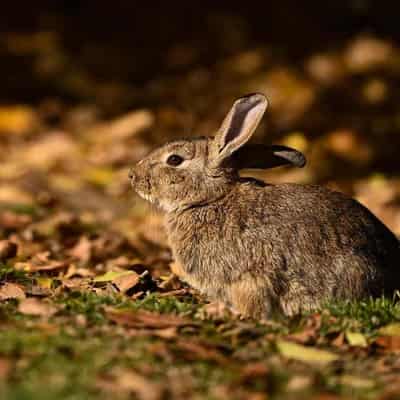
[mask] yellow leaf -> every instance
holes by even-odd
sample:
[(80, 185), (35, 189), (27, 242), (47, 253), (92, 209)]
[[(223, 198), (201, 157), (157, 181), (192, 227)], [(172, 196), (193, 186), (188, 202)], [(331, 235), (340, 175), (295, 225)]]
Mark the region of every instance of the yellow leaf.
[(104, 274), (96, 277), (95, 277), (93, 281), (98, 283), (105, 282), (110, 282), (114, 280), (123, 276), (134, 274), (136, 273), (132, 271), (109, 271)]
[(303, 133), (301, 132), (294, 132), (287, 135), (284, 139), (283, 144), (289, 147), (292, 147), (300, 151), (305, 152), (307, 149), (309, 144), (308, 143), (307, 139)]
[(0, 107), (0, 133), (9, 133), (18, 135), (22, 135), (28, 132), (33, 129), (36, 125), (37, 120), (36, 116), (34, 112), (30, 107), (24, 106), (7, 106), (3, 107)]
[(52, 287), (53, 280), (52, 278), (42, 277), (38, 277), (40, 278), (36, 278), (38, 285), (46, 289), (51, 289)]
[(350, 375), (344, 375), (339, 378), (339, 380), (340, 384), (344, 385), (349, 386), (355, 389), (371, 389), (375, 386), (375, 382), (373, 380), (359, 377), (358, 376)]
[(367, 347), (368, 345), (367, 341), (364, 335), (358, 332), (355, 332), (347, 331), (345, 334), (346, 339), (348, 343), (352, 346), (363, 347)]
[(322, 364), (327, 364), (338, 359), (337, 355), (331, 352), (315, 348), (303, 346), (289, 341), (280, 340), (276, 342), (276, 344), (278, 350), (283, 356), (300, 361), (307, 363)]
[(389, 336), (400, 336), (400, 323), (398, 322), (396, 323), (392, 323), (380, 328), (378, 332), (382, 335)]
[(104, 186), (108, 185), (113, 179), (114, 175), (114, 171), (108, 168), (93, 168), (88, 170), (85, 174), (85, 179), (89, 182), (96, 185), (100, 186)]

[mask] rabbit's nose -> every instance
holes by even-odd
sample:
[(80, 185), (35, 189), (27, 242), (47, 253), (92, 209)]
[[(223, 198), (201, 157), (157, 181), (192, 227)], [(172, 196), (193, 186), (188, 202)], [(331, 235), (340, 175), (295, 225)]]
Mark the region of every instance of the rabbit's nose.
[(135, 181), (136, 177), (136, 176), (135, 172), (133, 168), (131, 168), (129, 172), (128, 176), (132, 183)]

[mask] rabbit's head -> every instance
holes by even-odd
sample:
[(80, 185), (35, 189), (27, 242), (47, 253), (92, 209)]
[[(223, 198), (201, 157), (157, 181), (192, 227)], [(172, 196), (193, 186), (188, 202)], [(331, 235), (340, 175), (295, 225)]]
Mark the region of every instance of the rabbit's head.
[(137, 164), (130, 172), (130, 177), (133, 187), (141, 196), (158, 205), (166, 211), (172, 211), (203, 204), (207, 204), (219, 198), (229, 191), (234, 183), (238, 180), (238, 170), (246, 168), (264, 169), (289, 164), (301, 167), (305, 164), (305, 158), (300, 152), (283, 146), (252, 145), (246, 144), (256, 129), (267, 107), (267, 100), (263, 94), (252, 94), (236, 100), (223, 122), (215, 137), (204, 137), (184, 139), (171, 142), (155, 150)]

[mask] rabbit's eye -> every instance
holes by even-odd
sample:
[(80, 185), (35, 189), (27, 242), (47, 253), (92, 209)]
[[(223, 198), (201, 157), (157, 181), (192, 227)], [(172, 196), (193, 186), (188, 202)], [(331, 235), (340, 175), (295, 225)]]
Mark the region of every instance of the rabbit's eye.
[(175, 166), (177, 166), (181, 164), (184, 160), (181, 156), (172, 154), (168, 157), (167, 161), (166, 161), (168, 165)]

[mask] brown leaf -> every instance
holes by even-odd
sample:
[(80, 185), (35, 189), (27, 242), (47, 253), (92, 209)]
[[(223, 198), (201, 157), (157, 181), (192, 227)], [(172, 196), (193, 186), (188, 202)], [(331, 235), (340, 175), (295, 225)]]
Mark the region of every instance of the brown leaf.
[(136, 273), (132, 271), (131, 272), (130, 274), (123, 275), (118, 277), (112, 281), (114, 285), (118, 288), (120, 292), (125, 293), (139, 283), (140, 279), (140, 276)]
[(400, 350), (400, 336), (379, 336), (375, 341), (375, 342), (378, 346), (383, 348), (388, 351), (399, 352)]
[(23, 228), (32, 222), (32, 218), (28, 215), (23, 215), (14, 213), (14, 212), (9, 211), (5, 211), (0, 213), (0, 226), (5, 228), (8, 229), (18, 229)]
[(0, 381), (3, 380), (7, 379), (8, 376), (11, 371), (12, 365), (11, 361), (8, 359), (1, 357), (0, 358)]
[(139, 400), (157, 400), (162, 398), (164, 390), (160, 385), (149, 379), (131, 370), (117, 368), (112, 371), (112, 376), (99, 377), (96, 384), (97, 388), (105, 391), (114, 393), (117, 392), (134, 392)]
[(26, 297), (24, 290), (19, 285), (11, 283), (6, 283), (0, 287), (0, 301), (11, 299), (25, 299)]
[(12, 258), (16, 256), (18, 248), (17, 244), (8, 240), (1, 240), (0, 243), (0, 260), (4, 261), (10, 258)]
[(177, 328), (175, 327), (167, 327), (169, 328), (155, 329), (130, 329), (127, 333), (128, 336), (133, 337), (146, 337), (151, 336), (158, 337), (169, 340), (177, 337)]
[(11, 156), (12, 159), (25, 165), (34, 167), (40, 169), (47, 169), (60, 162), (65, 162), (77, 159), (79, 155), (79, 149), (76, 143), (67, 133), (58, 131), (60, 132), (51, 132), (45, 136), (35, 141), (24, 146), (19, 147)]
[(19, 262), (15, 264), (15, 268), (20, 269), (31, 272), (44, 271), (50, 271), (54, 270), (61, 269), (68, 267), (69, 263), (66, 261), (50, 260), (50, 253), (48, 251), (36, 254), (34, 258), (29, 262)]
[(345, 341), (345, 336), (344, 332), (340, 332), (336, 337), (334, 340), (332, 340), (331, 344), (336, 347), (342, 347), (344, 345)]
[(321, 314), (312, 314), (306, 321), (306, 323), (302, 331), (297, 332), (289, 335), (288, 338), (302, 344), (309, 343), (316, 340), (317, 335), (319, 330), (321, 326)]
[(188, 359), (193, 360), (209, 360), (214, 361), (220, 364), (228, 364), (230, 361), (220, 352), (216, 348), (212, 347), (207, 343), (203, 343), (198, 340), (180, 339), (176, 344), (177, 348), (185, 352), (184, 356)]
[(160, 314), (153, 312), (143, 310), (131, 311), (122, 311), (115, 309), (110, 309), (106, 311), (109, 319), (117, 324), (135, 328), (146, 328), (159, 329), (171, 327), (178, 327), (194, 325), (194, 322), (186, 318), (184, 318), (174, 314)]
[(76, 245), (68, 251), (69, 255), (85, 264), (90, 260), (92, 253), (92, 245), (90, 241), (87, 237), (88, 236), (82, 236)]
[(27, 298), (20, 303), (18, 307), (18, 311), (23, 314), (30, 315), (38, 316), (49, 317), (56, 313), (57, 309), (52, 305), (36, 298)]
[(245, 380), (252, 379), (255, 377), (265, 377), (269, 374), (269, 369), (267, 365), (263, 362), (253, 362), (244, 366), (241, 372), (242, 378), (243, 379)]

